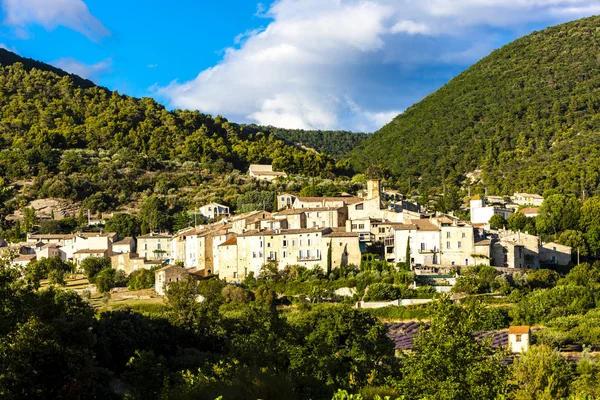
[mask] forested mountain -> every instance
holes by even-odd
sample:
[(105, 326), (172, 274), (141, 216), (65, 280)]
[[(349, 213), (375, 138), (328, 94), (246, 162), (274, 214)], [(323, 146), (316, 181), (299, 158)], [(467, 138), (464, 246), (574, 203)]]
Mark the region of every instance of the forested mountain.
[(482, 169), (481, 177), (490, 194), (503, 194), (518, 190), (537, 192), (555, 188), (565, 193), (600, 194), (600, 21), (600, 17), (592, 17), (549, 28), (519, 39), (492, 53), (453, 79), (445, 86), (409, 108), (390, 123), (358, 145), (350, 155), (353, 166), (365, 168), (376, 160), (397, 175), (403, 184), (409, 181), (426, 189), (464, 183), (465, 174)]
[(332, 131), (314, 130), (292, 129), (287, 129), (270, 126), (260, 126), (252, 124), (244, 128), (258, 132), (271, 133), (277, 137), (296, 145), (300, 146), (333, 156), (338, 158), (346, 155), (368, 136), (368, 134), (345, 131)]
[[(26, 65), (18, 63), (0, 67), (0, 175), (3, 179), (0, 186), (17, 181), (32, 181), (26, 201), (38, 197), (56, 197), (88, 202), (87, 207), (96, 210), (112, 209), (136, 199), (136, 193), (172, 194), (182, 189), (202, 186), (208, 175), (224, 175), (235, 170), (245, 172), (250, 163), (273, 163), (274, 169), (311, 176), (327, 176), (332, 174), (334, 160), (330, 156), (302, 150), (279, 139), (273, 135), (245, 129), (219, 116), (213, 117), (196, 111), (168, 110), (150, 98), (137, 99), (95, 86), (86, 87), (77, 83), (69, 75), (57, 73), (54, 68), (41, 63)], [(0, 60), (9, 64), (22, 59), (3, 51)]]
[(61, 77), (66, 76), (70, 77), (76, 85), (82, 88), (90, 88), (96, 85), (92, 81), (82, 78), (78, 75), (72, 74), (48, 64), (28, 58), (22, 57), (5, 49), (0, 48), (0, 65), (7, 66), (17, 63), (21, 63), (26, 71), (31, 71), (33, 68), (44, 71), (52, 72)]

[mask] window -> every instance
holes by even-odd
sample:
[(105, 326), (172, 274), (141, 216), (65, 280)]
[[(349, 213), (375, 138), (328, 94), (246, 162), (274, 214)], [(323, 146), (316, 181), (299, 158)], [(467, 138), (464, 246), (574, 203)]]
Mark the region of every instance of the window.
[(322, 216), (322, 212), (317, 212), (317, 217), (321, 217)]
[(296, 245), (296, 240), (292, 240), (292, 246), (295, 247)]
[(364, 209), (364, 205), (361, 203), (362, 204), (358, 204), (355, 206), (355, 210), (362, 210)]
[(451, 237), (451, 233), (448, 231), (446, 235), (447, 238), (450, 238)]
[(284, 202), (285, 201), (285, 197), (281, 197), (281, 201)]
[(267, 243), (267, 247), (271, 247), (271, 243), (269, 243), (271, 242)]
[(522, 336), (521, 334), (517, 334), (515, 337), (515, 341), (517, 342), (521, 342), (522, 340)]
[(359, 224), (358, 227), (358, 229), (364, 229), (364, 224)]
[(320, 250), (317, 249), (316, 253), (317, 251), (317, 258), (319, 258), (320, 260), (321, 255)]
[(282, 258), (287, 258), (287, 252), (286, 251), (282, 251)]
[(311, 250), (307, 250), (306, 255), (308, 259), (310, 259), (312, 254)]
[(462, 242), (460, 241), (458, 241), (458, 248), (461, 248), (462, 246)]
[(552, 256), (552, 259), (551, 260), (552, 264), (556, 264), (557, 263), (557, 259), (556, 256)]
[(311, 215), (308, 211), (306, 214), (307, 219), (308, 217), (309, 219)]
[(354, 229), (352, 230), (357, 229), (357, 224), (352, 224), (352, 229)]
[(159, 250), (161, 250), (161, 243), (158, 243), (157, 248)]
[(304, 258), (304, 254), (303, 250), (299, 250), (298, 257), (299, 259), (303, 259)]
[(317, 222), (315, 221), (313, 221), (313, 228), (316, 228), (317, 226)]
[(256, 252), (253, 252), (253, 258), (256, 258)]
[(307, 243), (309, 247), (310, 245), (311, 247), (311, 239), (306, 240), (309, 242)]
[(462, 234), (462, 238), (466, 238), (466, 234), (464, 231)]
[(426, 249), (426, 245), (425, 243), (421, 243), (420, 246), (421, 247), (421, 251), (427, 250)]
[(145, 243), (144, 246), (144, 250), (147, 250), (147, 243)]
[(283, 240), (282, 243), (282, 247), (287, 247), (287, 240)]
[(465, 259), (465, 265), (468, 266), (469, 264), (469, 260), (467, 259)]
[(447, 249), (450, 249), (451, 247), (450, 241), (447, 241)]
[(379, 231), (379, 233), (385, 233), (385, 228), (381, 228), (380, 226)]
[(238, 278), (238, 276), (237, 272), (233, 272), (233, 278), (236, 279)]
[(259, 251), (259, 258), (263, 258), (263, 252), (261, 251)]
[(302, 246), (303, 244), (302, 239), (299, 239), (299, 246)]

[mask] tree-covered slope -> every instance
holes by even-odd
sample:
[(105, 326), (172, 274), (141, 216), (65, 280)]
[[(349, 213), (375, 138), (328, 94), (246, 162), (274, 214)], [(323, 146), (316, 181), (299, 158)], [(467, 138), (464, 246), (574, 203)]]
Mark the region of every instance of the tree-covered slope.
[(539, 192), (553, 188), (568, 193), (600, 194), (600, 17), (592, 17), (552, 27), (519, 39), (492, 53), (453, 79), (445, 86), (409, 108), (390, 123), (358, 145), (350, 157), (354, 166), (365, 168), (375, 163), (385, 166), (400, 177), (401, 182), (418, 182), (424, 188), (440, 187), (441, 183), (452, 184), (462, 183), (467, 173), (481, 168), (481, 177), (490, 194), (524, 190)]
[[(250, 131), (219, 116), (213, 117), (196, 111), (168, 110), (150, 98), (137, 99), (95, 86), (86, 88), (74, 82), (71, 76), (57, 74), (44, 64), (30, 69), (19, 62), (7, 66), (0, 66), (0, 196), (5, 185), (27, 183), (26, 198), (6, 209), (0, 207), (0, 217), (36, 198), (55, 197), (84, 202), (87, 208), (104, 211), (137, 201), (153, 193), (193, 200), (196, 188), (211, 193), (212, 183), (235, 170), (245, 172), (250, 163), (272, 163), (277, 170), (314, 176), (331, 176), (335, 161), (328, 155), (302, 150), (277, 138), (272, 134)], [(230, 184), (228, 197), (240, 194)], [(222, 196), (213, 194), (212, 199), (224, 200)], [(204, 195), (193, 202), (207, 201)]]
[(70, 77), (75, 84), (76, 85), (83, 88), (90, 88), (96, 85), (92, 81), (82, 78), (78, 75), (72, 74), (48, 64), (28, 58), (22, 57), (8, 50), (0, 48), (0, 65), (5, 66), (9, 66), (17, 63), (21, 63), (26, 71), (30, 71), (34, 68), (43, 71), (51, 72), (61, 77), (66, 76)]
[(338, 158), (346, 155), (368, 136), (368, 134), (338, 130), (334, 131), (293, 129), (287, 129), (270, 126), (247, 125), (245, 129), (250, 129), (258, 132), (271, 133), (277, 137), (293, 144)]

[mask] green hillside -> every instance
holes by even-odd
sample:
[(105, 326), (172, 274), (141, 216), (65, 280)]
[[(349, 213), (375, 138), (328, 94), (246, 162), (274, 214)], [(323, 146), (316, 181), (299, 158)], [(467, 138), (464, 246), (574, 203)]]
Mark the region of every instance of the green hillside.
[(399, 115), (390, 123), (358, 145), (350, 155), (354, 167), (366, 169), (374, 160), (397, 176), (404, 188), (409, 181), (423, 189), (439, 188), (442, 184), (465, 184), (465, 174), (482, 169), (481, 178), (489, 194), (509, 193), (516, 190), (539, 192), (554, 188), (566, 193), (600, 194), (600, 17), (592, 17), (549, 28), (519, 39), (494, 52), (453, 79), (449, 83)]
[[(0, 198), (3, 202), (0, 211), (1, 218), (37, 198), (55, 197), (83, 203), (93, 211), (105, 211), (141, 201), (152, 194), (167, 197), (170, 203), (190, 207), (209, 200), (223, 201), (235, 207), (236, 199), (246, 191), (262, 189), (242, 178), (250, 163), (272, 163), (275, 169), (312, 176), (332, 176), (335, 162), (331, 156), (303, 150), (268, 133), (248, 130), (219, 116), (213, 117), (196, 111), (168, 110), (150, 98), (139, 99), (112, 92), (67, 74), (43, 63), (30, 62), (23, 64), (18, 56), (2, 51), (0, 61), (8, 64), (0, 68)], [(9, 190), (13, 185), (22, 189), (20, 198)]]
[(287, 129), (270, 126), (249, 125), (244, 128), (255, 131), (274, 134), (275, 136), (292, 144), (314, 150), (320, 153), (325, 153), (337, 158), (345, 156), (363, 140), (369, 136), (364, 133), (359, 133), (339, 130), (335, 131), (312, 130), (294, 129)]

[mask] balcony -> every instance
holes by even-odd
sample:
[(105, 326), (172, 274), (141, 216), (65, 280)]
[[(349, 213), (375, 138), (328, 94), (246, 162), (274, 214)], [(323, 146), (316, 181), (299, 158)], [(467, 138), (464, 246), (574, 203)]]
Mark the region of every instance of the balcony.
[(418, 250), (419, 254), (432, 254), (437, 253), (440, 251), (436, 248), (432, 249), (422, 249), (422, 248)]
[(393, 247), (395, 244), (395, 238), (393, 237), (388, 237), (384, 239), (384, 246), (387, 247)]
[(321, 256), (301, 256), (303, 257), (298, 257), (298, 261), (304, 261), (302, 262), (309, 261), (319, 261), (321, 260)]

